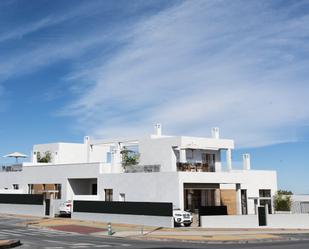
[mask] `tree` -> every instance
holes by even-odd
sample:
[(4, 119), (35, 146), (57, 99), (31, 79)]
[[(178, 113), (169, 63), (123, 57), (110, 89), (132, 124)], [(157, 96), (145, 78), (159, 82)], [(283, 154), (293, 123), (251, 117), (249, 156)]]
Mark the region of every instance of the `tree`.
[(37, 152), (37, 162), (42, 163), (50, 163), (52, 158), (51, 152), (50, 151), (46, 151), (45, 153), (44, 151), (44, 157), (43, 155), (42, 157), (40, 152)]
[(274, 206), (276, 211), (290, 211), (291, 209), (292, 200), (291, 199), (291, 194), (294, 194), (290, 191), (282, 190), (278, 190), (274, 197)]
[(137, 152), (130, 150), (129, 150), (125, 147), (124, 147), (121, 152), (122, 156), (122, 166), (124, 167), (128, 166), (137, 165), (139, 162), (139, 154)]

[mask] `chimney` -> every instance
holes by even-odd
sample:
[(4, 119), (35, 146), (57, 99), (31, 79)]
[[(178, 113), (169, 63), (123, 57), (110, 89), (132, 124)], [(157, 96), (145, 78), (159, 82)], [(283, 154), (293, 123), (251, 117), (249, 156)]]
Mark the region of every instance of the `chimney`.
[(243, 154), (243, 169), (246, 170), (250, 170), (251, 167), (250, 162), (250, 154), (246, 153), (247, 154)]
[(161, 136), (162, 134), (162, 125), (160, 123), (156, 123), (158, 124), (155, 124), (155, 135), (157, 136)]
[(212, 138), (217, 139), (219, 139), (219, 128), (217, 127), (213, 127), (211, 130)]

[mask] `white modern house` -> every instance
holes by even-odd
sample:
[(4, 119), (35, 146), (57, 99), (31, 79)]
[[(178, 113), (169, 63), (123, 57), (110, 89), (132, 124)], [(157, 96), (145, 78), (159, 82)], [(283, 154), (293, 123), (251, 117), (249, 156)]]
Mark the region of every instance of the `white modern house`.
[[(172, 202), (174, 208), (194, 211), (202, 206), (227, 206), (228, 215), (245, 214), (255, 214), (257, 206), (267, 204), (271, 213), (273, 208), (272, 197), (277, 190), (277, 176), (275, 171), (252, 170), (250, 164), (250, 154), (243, 154), (243, 169), (233, 169), (232, 154), (234, 147), (234, 140), (220, 138), (218, 128), (213, 128), (210, 137), (162, 136), (161, 124), (156, 124), (154, 135), (138, 138), (123, 138), (104, 140), (96, 140), (86, 136), (83, 143), (58, 143), (33, 145), (31, 162), (23, 164), (21, 170), (15, 171), (3, 170), (0, 174), (0, 193), (44, 193), (47, 198), (51, 197), (60, 201), (73, 200), (135, 201), (148, 202)], [(124, 151), (133, 154), (139, 155), (138, 165), (124, 165)]]

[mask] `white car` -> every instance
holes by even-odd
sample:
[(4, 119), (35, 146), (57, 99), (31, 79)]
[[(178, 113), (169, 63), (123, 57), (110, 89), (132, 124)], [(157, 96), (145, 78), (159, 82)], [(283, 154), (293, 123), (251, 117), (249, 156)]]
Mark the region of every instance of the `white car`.
[(64, 202), (60, 204), (59, 209), (60, 216), (61, 215), (67, 215), (67, 216), (71, 215), (72, 209), (72, 201), (70, 200), (65, 202)]
[(191, 213), (186, 211), (177, 210), (173, 210), (174, 226), (181, 226), (182, 224), (187, 227), (191, 225), (193, 221), (193, 217)]

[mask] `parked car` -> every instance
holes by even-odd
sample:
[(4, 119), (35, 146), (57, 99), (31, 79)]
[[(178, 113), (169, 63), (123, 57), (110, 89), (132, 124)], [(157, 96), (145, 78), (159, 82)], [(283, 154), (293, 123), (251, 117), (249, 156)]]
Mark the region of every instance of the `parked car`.
[(193, 217), (191, 213), (186, 211), (183, 211), (179, 209), (177, 210), (173, 210), (174, 225), (175, 227), (183, 225), (187, 227), (191, 225), (193, 221)]
[(68, 201), (61, 203), (59, 207), (59, 214), (61, 215), (70, 216), (72, 211), (72, 206), (73, 204), (71, 200), (68, 200)]

